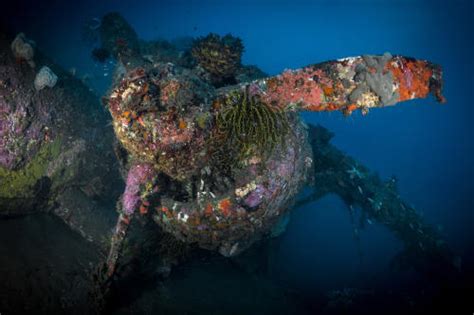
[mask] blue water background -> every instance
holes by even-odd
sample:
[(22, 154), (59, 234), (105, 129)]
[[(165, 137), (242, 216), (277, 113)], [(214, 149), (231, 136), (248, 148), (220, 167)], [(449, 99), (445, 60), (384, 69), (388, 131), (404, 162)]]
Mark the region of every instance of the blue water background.
[[(92, 75), (91, 86), (101, 96), (109, 86), (111, 69), (93, 63), (90, 58), (90, 48), (80, 41), (81, 24), (110, 11), (119, 11), (133, 26), (141, 38), (149, 40), (160, 38), (171, 39), (182, 36), (201, 36), (211, 32), (222, 34), (230, 33), (243, 39), (245, 46), (243, 64), (255, 64), (272, 76), (287, 68), (297, 68), (310, 64), (343, 57), (389, 52), (429, 60), (442, 66), (444, 70), (446, 105), (438, 105), (433, 98), (402, 103), (394, 107), (373, 110), (366, 117), (356, 113), (347, 118), (340, 113), (306, 113), (302, 115), (307, 122), (322, 124), (335, 133), (334, 144), (385, 178), (395, 174), (399, 181), (399, 190), (402, 197), (424, 213), (425, 220), (440, 228), (453, 249), (462, 256), (464, 264), (473, 264), (474, 155), (473, 104), (474, 13), (472, 1), (194, 1), (87, 1), (68, 1), (25, 3), (17, 2), (15, 7), (3, 12), (13, 27), (35, 40), (40, 48), (66, 68), (77, 68), (77, 76)], [(329, 196), (295, 212), (282, 241), (275, 273), (277, 278), (290, 286), (325, 289), (367, 285), (368, 281), (394, 281), (387, 269), (390, 260), (402, 246), (388, 230), (375, 224), (367, 227), (361, 234), (362, 264), (359, 259), (346, 206), (334, 196)]]

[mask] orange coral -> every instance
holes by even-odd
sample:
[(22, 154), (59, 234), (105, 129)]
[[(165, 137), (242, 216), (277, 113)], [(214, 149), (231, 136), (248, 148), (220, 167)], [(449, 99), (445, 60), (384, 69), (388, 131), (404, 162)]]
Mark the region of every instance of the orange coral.
[(385, 68), (393, 74), (398, 84), (399, 101), (403, 101), (418, 98), (423, 98), (427, 96), (429, 92), (429, 82), (432, 75), (432, 71), (427, 62), (419, 60), (414, 61), (410, 61), (400, 58), (398, 58), (392, 62), (388, 62)]
[(213, 207), (212, 204), (208, 203), (206, 206), (204, 213), (207, 216), (211, 216), (213, 211)]
[(334, 92), (334, 88), (332, 86), (324, 85), (322, 88), (325, 95), (328, 96), (332, 95)]
[(344, 109), (343, 110), (343, 114), (347, 116), (351, 115), (354, 110), (358, 109), (358, 106), (355, 104), (350, 104)]
[(179, 120), (179, 129), (184, 129), (188, 126), (187, 125), (186, 121), (181, 118)]
[(231, 206), (232, 204), (230, 198), (225, 198), (220, 201), (218, 206), (220, 210), (224, 215), (225, 216), (229, 216), (231, 213)]

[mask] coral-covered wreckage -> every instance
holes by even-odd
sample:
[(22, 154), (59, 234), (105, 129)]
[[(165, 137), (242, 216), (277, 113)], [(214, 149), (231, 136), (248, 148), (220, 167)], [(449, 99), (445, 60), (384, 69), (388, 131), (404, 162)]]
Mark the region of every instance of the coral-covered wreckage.
[[(408, 251), (422, 257), (449, 263), (453, 256), (438, 234), (421, 220), (416, 211), (400, 198), (392, 180), (386, 183), (330, 144), (331, 134), (322, 127), (306, 126), (297, 115), (302, 111), (342, 111), (346, 116), (359, 109), (365, 115), (372, 109), (427, 96), (431, 93), (441, 102), (442, 74), (440, 67), (427, 61), (388, 54), (346, 58), (312, 65), (296, 70), (288, 70), (277, 76), (268, 77), (256, 67), (241, 65), (242, 42), (231, 35), (221, 37), (214, 34), (198, 39), (181, 53), (173, 53), (173, 45), (161, 45), (139, 41), (135, 32), (118, 14), (108, 14), (97, 27), (103, 48), (118, 61), (112, 87), (103, 100), (113, 119), (112, 123), (119, 145), (115, 150), (126, 173), (126, 188), (117, 205), (119, 214), (106, 264), (107, 278), (115, 274), (123, 243), (132, 222), (148, 218), (156, 222), (162, 230), (180, 241), (229, 256), (237, 255), (259, 240), (274, 236), (292, 208), (330, 193), (337, 193), (350, 208), (361, 207), (365, 217), (387, 226), (405, 243)], [(47, 202), (55, 205), (71, 180), (87, 194), (93, 194), (97, 185), (106, 190), (97, 174), (113, 168), (114, 158), (103, 159), (104, 142), (112, 142), (107, 133), (97, 126), (101, 109), (73, 108), (75, 91), (66, 87), (64, 80), (74, 80), (58, 67), (48, 64), (60, 78), (56, 87), (35, 91), (30, 59), (25, 65), (9, 52), (2, 51), (0, 70), (0, 190), (1, 214), (13, 213), (23, 205), (19, 198), (30, 200), (46, 185), (52, 195)], [(302, 186), (310, 184), (315, 191), (308, 199), (296, 201)], [(106, 134), (90, 140), (92, 131)], [(18, 72), (27, 72), (28, 76), (18, 77)], [(34, 60), (38, 65), (46, 62)]]
[[(359, 109), (365, 114), (372, 108), (388, 106), (411, 99), (427, 97), (431, 91), (440, 103), (445, 101), (441, 94), (442, 80), (440, 67), (427, 61), (392, 55), (352, 57), (309, 66), (296, 70), (288, 70), (277, 76), (240, 81), (237, 77), (243, 47), (241, 41), (229, 35), (222, 37), (213, 34), (195, 41), (191, 48), (192, 62), (142, 62), (137, 66), (138, 51), (118, 56), (125, 69), (116, 79), (112, 88), (104, 100), (112, 116), (116, 136), (128, 154), (127, 161), (129, 171), (112, 248), (109, 257), (109, 274), (113, 273), (123, 239), (130, 221), (137, 216), (151, 217), (163, 229), (183, 242), (196, 244), (200, 247), (217, 251), (226, 256), (237, 255), (256, 241), (272, 234), (274, 228), (290, 209), (300, 189), (308, 180), (314, 167), (321, 167), (315, 159), (323, 149), (310, 146), (308, 130), (298, 117), (300, 111), (342, 111), (346, 116)], [(343, 186), (373, 201), (369, 206), (381, 208), (374, 218), (382, 222), (390, 220), (387, 205), (377, 205), (378, 198), (373, 190), (363, 191), (363, 183)], [(413, 218), (409, 209), (397, 213)], [(340, 165), (348, 170), (356, 166), (347, 164)], [(397, 231), (400, 227), (394, 224), (388, 226)]]

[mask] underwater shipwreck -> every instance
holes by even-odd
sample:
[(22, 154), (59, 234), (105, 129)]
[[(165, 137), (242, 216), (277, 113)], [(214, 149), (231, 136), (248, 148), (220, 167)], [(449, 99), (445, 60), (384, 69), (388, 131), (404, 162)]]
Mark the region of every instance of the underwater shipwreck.
[[(43, 303), (44, 309), (80, 310), (99, 310), (129, 274), (139, 273), (149, 250), (157, 255), (160, 266), (155, 272), (167, 273), (193, 251), (215, 253), (228, 257), (238, 256), (257, 242), (263, 242), (284, 232), (291, 210), (319, 199), (328, 194), (337, 194), (347, 206), (349, 215), (354, 216), (355, 207), (361, 210), (360, 225), (369, 220), (385, 226), (404, 243), (405, 249), (396, 259), (407, 261), (420, 273), (432, 278), (445, 277), (447, 269), (457, 275), (456, 257), (436, 229), (426, 223), (410, 203), (399, 196), (395, 177), (384, 181), (366, 167), (331, 144), (332, 133), (322, 126), (305, 124), (299, 116), (300, 112), (340, 111), (346, 116), (357, 110), (367, 115), (373, 110), (432, 95), (443, 104), (441, 67), (428, 61), (386, 53), (378, 56), (366, 55), (318, 63), (270, 77), (255, 66), (242, 65), (243, 42), (237, 37), (212, 34), (197, 39), (183, 51), (169, 43), (142, 41), (131, 27), (118, 13), (109, 13), (88, 31), (95, 31), (101, 45), (91, 53), (97, 61), (116, 60), (113, 83), (108, 92), (100, 101), (81, 80), (59, 66), (36, 49), (34, 42), (25, 35), (0, 32), (0, 219), (4, 220), (43, 212), (55, 215), (100, 253), (89, 260), (93, 262), (76, 277), (77, 287), (87, 293), (49, 291), (50, 296), (62, 296), (62, 305)], [(18, 307), (29, 293), (20, 293), (16, 300), (2, 301), (0, 312)], [(8, 290), (20, 292), (13, 282)], [(303, 186), (310, 190), (301, 196)]]

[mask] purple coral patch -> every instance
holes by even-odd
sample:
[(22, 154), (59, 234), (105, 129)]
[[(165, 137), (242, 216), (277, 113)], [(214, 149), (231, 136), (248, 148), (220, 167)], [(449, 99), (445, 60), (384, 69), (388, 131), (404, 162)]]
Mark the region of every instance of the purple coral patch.
[(257, 185), (256, 189), (249, 193), (247, 196), (244, 201), (245, 205), (251, 208), (255, 208), (261, 204), (263, 200), (268, 198), (271, 196), (271, 192), (270, 192), (262, 185)]
[[(34, 156), (41, 145), (44, 138), (44, 133), (51, 121), (50, 114), (46, 105), (41, 102), (32, 102), (30, 93), (17, 93), (13, 99), (6, 88), (2, 94), (0, 91), (0, 167), (8, 169), (17, 169), (27, 162)], [(3, 76), (10, 69), (0, 68), (0, 74)]]
[(155, 174), (155, 170), (151, 165), (147, 164), (138, 164), (132, 166), (129, 171), (126, 184), (126, 188), (123, 197), (123, 209), (126, 214), (129, 215), (133, 214), (138, 207), (141, 200), (141, 187), (149, 181), (153, 180)]

